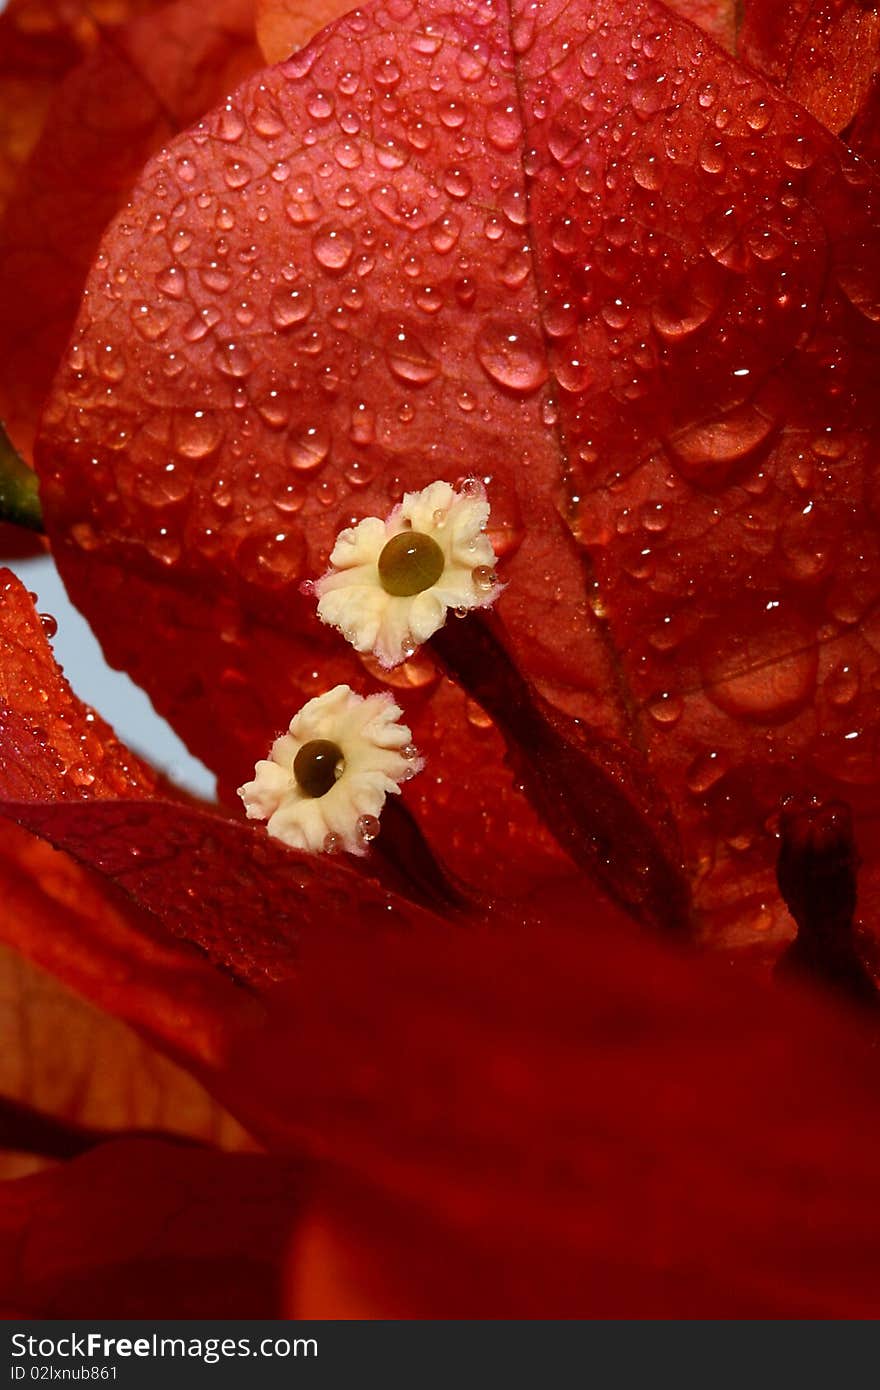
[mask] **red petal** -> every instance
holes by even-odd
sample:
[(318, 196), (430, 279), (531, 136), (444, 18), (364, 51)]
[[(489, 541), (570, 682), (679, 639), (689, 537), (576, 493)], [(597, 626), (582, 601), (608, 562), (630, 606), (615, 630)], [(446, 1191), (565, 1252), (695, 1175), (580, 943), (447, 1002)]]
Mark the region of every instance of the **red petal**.
[(762, 70), (834, 132), (843, 133), (866, 111), (874, 81), (880, 78), (880, 11), (861, 0), (776, 0), (770, 5), (761, 0), (745, 0), (743, 20), (738, 49), (745, 60)]
[(20, 1318), (268, 1318), (281, 1316), (280, 1277), (286, 1248), (298, 1213), (300, 1177), (298, 1166), (254, 1156), (221, 1155), (187, 1147), (146, 1141), (107, 1143), (86, 1156), (39, 1175), (0, 1185), (0, 1301)]
[(193, 0), (178, 0), (110, 31), (58, 86), (38, 145), (20, 177), (0, 230), (0, 415), (20, 452), (29, 453), (36, 422), (73, 325), (85, 277), (104, 228), (121, 204), (149, 153), (191, 122), (258, 64), (252, 37), (252, 0), (226, 0), (207, 8)]
[[(873, 614), (880, 563), (868, 461), (877, 441), (875, 191), (824, 131), (659, 6), (606, 4), (514, 11), (512, 27), (479, 11), (370, 9), (329, 29), (287, 66), (263, 74), (147, 170), (130, 209), (109, 235), (81, 315), (73, 367), (59, 378), (42, 447), (46, 501), (63, 571), (115, 662), (135, 672), (195, 748), (230, 780), (241, 778), (246, 745), (265, 740), (314, 689), (360, 669), (316, 623), (296, 585), (323, 569), (333, 534), (353, 515), (385, 511), (402, 488), (476, 469), (487, 474), (508, 587), (499, 608), (522, 666), (580, 717), (648, 746), (657, 776), (680, 811), (706, 907), (735, 911), (754, 893), (754, 925), (772, 924), (767, 819), (780, 795), (806, 782), (867, 807), (876, 785)], [(425, 704), (413, 722), (444, 777), (435, 825), (461, 826), (486, 862), (491, 833), (470, 834), (474, 808), (498, 809), (497, 858), (535, 838), (500, 767), (500, 743), (463, 718), (463, 703), (421, 662), (412, 672)], [(184, 236), (174, 257), (148, 227), (172, 187)], [(574, 529), (589, 555), (589, 576), (557, 517), (564, 482)]]
[[(308, 984), (288, 1002), (272, 1051), (310, 1057), (311, 1064), (257, 1081), (250, 1097), (286, 1120), (288, 1141), (307, 1139), (333, 1166), (292, 1271), (290, 1315), (332, 1317), (871, 1317), (880, 1307), (880, 1233), (875, 1195), (880, 1133), (875, 1102), (879, 1063), (870, 1038), (814, 999), (768, 991), (730, 973), (729, 963), (676, 958), (642, 938), (597, 930), (589, 935), (562, 930), (502, 937), (477, 933), (416, 936), (355, 948), (349, 936), (316, 940), (305, 964)], [(241, 1064), (259, 1075), (244, 1049)]]

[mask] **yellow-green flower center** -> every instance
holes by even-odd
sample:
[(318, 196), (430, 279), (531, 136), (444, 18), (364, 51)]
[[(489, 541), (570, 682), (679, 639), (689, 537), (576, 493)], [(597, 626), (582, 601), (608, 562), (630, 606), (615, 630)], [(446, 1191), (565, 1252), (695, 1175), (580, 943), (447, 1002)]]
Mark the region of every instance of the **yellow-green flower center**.
[(343, 761), (343, 753), (339, 746), (330, 740), (319, 739), (307, 742), (298, 751), (294, 760), (293, 771), (296, 782), (305, 795), (312, 798), (320, 798), (327, 794), (335, 784), (340, 766)]
[(380, 581), (386, 592), (393, 596), (409, 597), (429, 589), (440, 579), (445, 566), (444, 555), (439, 545), (429, 535), (415, 531), (403, 531), (386, 543), (379, 557), (378, 566)]

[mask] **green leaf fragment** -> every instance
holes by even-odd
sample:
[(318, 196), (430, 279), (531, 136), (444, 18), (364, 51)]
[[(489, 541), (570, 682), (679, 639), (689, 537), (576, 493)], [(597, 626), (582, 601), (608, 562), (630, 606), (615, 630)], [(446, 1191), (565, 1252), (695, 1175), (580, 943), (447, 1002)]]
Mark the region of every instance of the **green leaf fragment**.
[(0, 421), (0, 520), (39, 532), (44, 530), (37, 475), (22, 459), (11, 442), (2, 421)]

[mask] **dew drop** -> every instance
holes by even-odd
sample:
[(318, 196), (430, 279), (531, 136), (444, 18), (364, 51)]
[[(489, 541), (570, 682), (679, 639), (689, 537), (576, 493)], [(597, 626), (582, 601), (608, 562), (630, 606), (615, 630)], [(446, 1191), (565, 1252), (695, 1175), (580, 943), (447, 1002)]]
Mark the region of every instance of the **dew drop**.
[(343, 228), (326, 227), (315, 233), (313, 240), (313, 252), (316, 260), (326, 269), (335, 273), (340, 273), (349, 265), (354, 248), (354, 239), (351, 233)]
[(475, 589), (480, 593), (485, 594), (491, 591), (497, 583), (497, 575), (494, 569), (490, 566), (476, 566), (472, 572), (472, 579)]
[(301, 472), (311, 472), (319, 469), (328, 457), (331, 442), (329, 430), (324, 424), (310, 426), (302, 431), (287, 437), (287, 457), (291, 466)]
[(375, 419), (373, 411), (365, 402), (360, 402), (353, 407), (349, 432), (349, 436), (355, 444), (362, 446), (368, 445), (373, 441), (375, 434)]
[(816, 683), (818, 657), (815, 627), (782, 601), (742, 600), (736, 610), (724, 614), (724, 619), (706, 625), (699, 644), (699, 664), (706, 694), (719, 708), (736, 717), (766, 723), (782, 722), (794, 716), (812, 697)]
[(314, 305), (314, 296), (310, 287), (290, 288), (281, 285), (272, 295), (269, 307), (269, 313), (272, 324), (280, 330), (288, 329), (304, 322), (312, 312)]
[(871, 322), (880, 322), (880, 277), (876, 265), (876, 257), (872, 261), (873, 251), (866, 246), (860, 261), (838, 266), (836, 273), (837, 281), (845, 296), (856, 310)]
[(234, 379), (242, 379), (248, 376), (253, 368), (253, 358), (249, 349), (244, 344), (229, 342), (218, 346), (213, 355), (213, 363), (224, 376)]
[(697, 796), (704, 796), (723, 777), (726, 770), (726, 761), (719, 752), (707, 750), (698, 755), (691, 763), (686, 774), (686, 783), (691, 793)]
[(484, 731), (493, 727), (493, 720), (475, 700), (467, 699), (465, 707), (465, 712), (468, 723), (477, 730)]
[(357, 822), (357, 834), (362, 843), (366, 845), (371, 844), (378, 836), (380, 832), (380, 822), (375, 816), (369, 815), (364, 815), (359, 818)]
[(395, 324), (385, 335), (385, 354), (389, 369), (394, 377), (407, 385), (426, 386), (440, 374), (440, 364), (411, 330), (405, 324)]
[(476, 356), (482, 368), (492, 381), (518, 394), (529, 394), (539, 389), (548, 378), (548, 370), (540, 340), (530, 326), (515, 318), (495, 317), (486, 321), (479, 330), (475, 344)]
[(174, 415), (172, 425), (172, 436), (177, 453), (188, 459), (200, 459), (206, 457), (218, 448), (223, 438), (223, 428), (217, 417), (210, 412), (201, 410), (190, 413), (182, 413)]
[(321, 204), (315, 194), (311, 178), (305, 178), (289, 191), (288, 199), (285, 205), (285, 211), (288, 218), (295, 226), (309, 225), (317, 220), (321, 214)]
[(281, 429), (288, 425), (291, 416), (292, 404), (290, 396), (288, 392), (276, 388), (268, 391), (255, 402), (255, 407), (261, 419), (272, 429)]
[(459, 238), (461, 230), (461, 223), (458, 218), (451, 214), (444, 217), (431, 228), (430, 236), (432, 245), (438, 253), (445, 254), (452, 250)]
[(239, 140), (244, 132), (245, 127), (242, 115), (228, 102), (220, 109), (217, 119), (217, 133), (220, 139), (229, 142), (234, 142)]
[(677, 723), (681, 716), (683, 709), (683, 703), (679, 697), (669, 692), (663, 692), (652, 700), (648, 706), (648, 712), (655, 723), (662, 727), (670, 727)]
[(517, 108), (513, 105), (499, 105), (490, 111), (487, 117), (485, 128), (487, 139), (499, 151), (508, 151), (517, 147), (521, 138), (522, 126)]
[(452, 197), (459, 199), (467, 198), (472, 190), (472, 179), (466, 170), (460, 167), (450, 167), (444, 172), (443, 185), (447, 193)]
[(837, 707), (842, 708), (852, 704), (859, 693), (860, 687), (860, 677), (858, 669), (848, 664), (838, 664), (824, 681), (823, 689), (830, 702)]
[(213, 293), (220, 294), (225, 294), (232, 282), (232, 277), (227, 264), (220, 260), (212, 260), (201, 269), (200, 276), (202, 284)]
[(245, 580), (267, 589), (277, 589), (287, 586), (300, 577), (303, 568), (305, 556), (305, 539), (300, 530), (295, 532), (271, 531), (261, 534), (246, 536), (236, 551), (236, 568)]
[(733, 466), (757, 453), (769, 441), (777, 422), (754, 404), (748, 404), (737, 408), (714, 420), (694, 424), (680, 431), (669, 442), (671, 451), (682, 473), (692, 481), (703, 481), (713, 486), (724, 480)]
[(157, 287), (165, 294), (174, 299), (179, 299), (183, 297), (185, 290), (185, 277), (179, 266), (172, 265), (159, 272), (156, 277)]

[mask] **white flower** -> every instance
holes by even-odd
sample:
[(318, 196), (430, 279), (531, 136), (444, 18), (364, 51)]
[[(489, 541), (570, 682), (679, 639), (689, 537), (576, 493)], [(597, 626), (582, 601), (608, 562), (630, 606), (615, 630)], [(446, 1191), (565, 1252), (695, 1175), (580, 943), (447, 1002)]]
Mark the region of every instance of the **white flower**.
[(274, 741), (268, 759), (256, 763), (254, 780), (238, 788), (250, 819), (268, 820), (267, 831), (288, 845), (313, 852), (344, 850), (360, 855), (379, 832), (379, 819), (387, 794), (400, 792), (400, 784), (422, 769), (423, 761), (412, 745), (410, 729), (399, 722), (402, 712), (388, 693), (360, 697), (346, 685), (341, 685), (307, 703), (291, 721), (288, 732)]
[(485, 531), (490, 509), (482, 483), (469, 478), (458, 493), (447, 482), (436, 481), (421, 491), (407, 494), (386, 520), (370, 517), (339, 534), (330, 558), (330, 570), (308, 588), (319, 598), (317, 613), (324, 622), (337, 628), (358, 652), (372, 652), (386, 669), (398, 665), (444, 625), (449, 607), (459, 612), (491, 605), (502, 591), (494, 571), (495, 554)]

